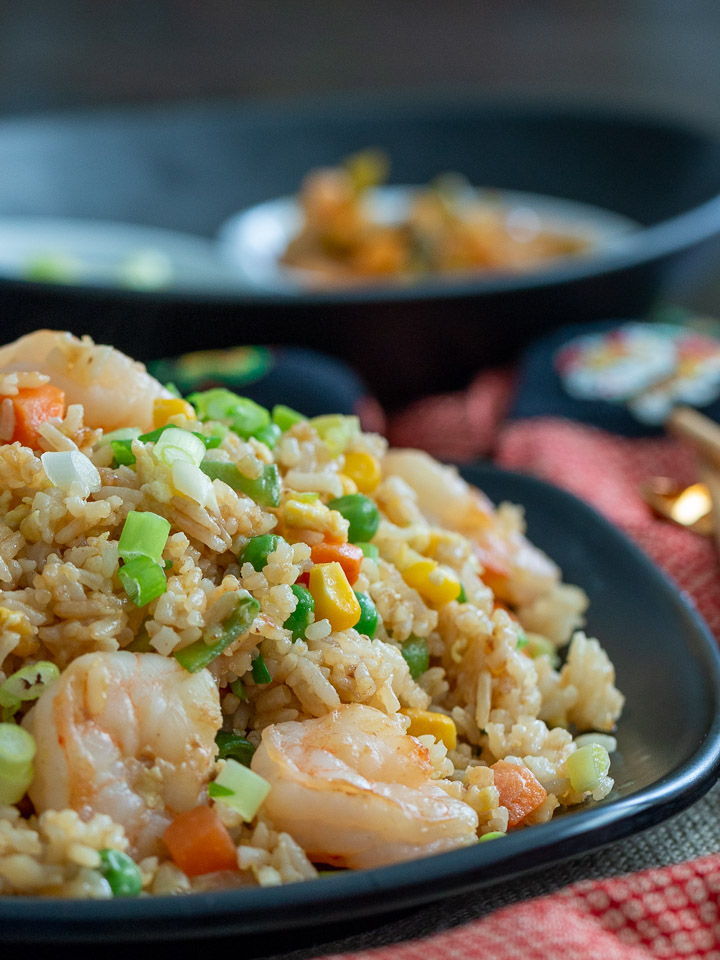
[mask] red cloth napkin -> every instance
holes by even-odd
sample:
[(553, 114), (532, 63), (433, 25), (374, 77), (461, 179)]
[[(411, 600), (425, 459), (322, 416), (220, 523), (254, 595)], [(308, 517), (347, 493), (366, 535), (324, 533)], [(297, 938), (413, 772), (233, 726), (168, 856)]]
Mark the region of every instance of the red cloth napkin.
[[(467, 392), (424, 399), (390, 421), (389, 434), (392, 444), (421, 447), (444, 459), (466, 460), (491, 454), (501, 466), (538, 475), (582, 497), (624, 530), (668, 573), (695, 604), (716, 636), (720, 637), (720, 573), (713, 542), (654, 517), (639, 495), (639, 485), (653, 475), (663, 475), (685, 484), (695, 479), (692, 455), (670, 438), (629, 439), (564, 419), (544, 418), (504, 423), (513, 388), (512, 372), (493, 371), (481, 375)], [(686, 863), (607, 880), (578, 883), (548, 897), (521, 903), (432, 938), (346, 955), (343, 960), (429, 960), (632, 960), (696, 958), (720, 960), (720, 854)]]

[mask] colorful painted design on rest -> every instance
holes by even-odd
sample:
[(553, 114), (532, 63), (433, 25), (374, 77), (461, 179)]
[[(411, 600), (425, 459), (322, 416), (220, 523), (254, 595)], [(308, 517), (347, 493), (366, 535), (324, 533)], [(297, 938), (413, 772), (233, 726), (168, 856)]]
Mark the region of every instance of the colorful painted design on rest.
[(219, 384), (237, 387), (255, 382), (268, 373), (273, 366), (272, 351), (266, 346), (239, 346), (223, 349), (191, 352), (174, 359), (164, 359), (149, 363), (148, 368), (153, 375), (162, 382), (173, 382), (182, 394), (202, 388), (209, 384)]
[(606, 333), (583, 335), (568, 342), (555, 354), (555, 365), (565, 390), (576, 399), (597, 400), (626, 404), (631, 413), (641, 422), (657, 425), (663, 422), (674, 405), (682, 403), (702, 407), (717, 399), (720, 394), (720, 340), (680, 326), (665, 324), (627, 323)]

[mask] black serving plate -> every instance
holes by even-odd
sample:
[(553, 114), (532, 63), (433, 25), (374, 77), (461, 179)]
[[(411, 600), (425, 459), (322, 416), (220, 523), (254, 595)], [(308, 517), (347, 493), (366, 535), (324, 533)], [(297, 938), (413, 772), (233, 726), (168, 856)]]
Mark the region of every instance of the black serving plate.
[(314, 166), (332, 164), (366, 145), (383, 147), (392, 159), (392, 184), (423, 184), (447, 169), (462, 172), (474, 184), (574, 200), (614, 211), (643, 226), (624, 248), (524, 275), (482, 277), (320, 292), (242, 286), (141, 292), (109, 286), (48, 285), (0, 276), (0, 304), (4, 341), (42, 325), (87, 333), (142, 359), (240, 343), (295, 343), (322, 349), (354, 363), (383, 402), (393, 407), (432, 390), (462, 387), (479, 367), (509, 359), (530, 339), (555, 325), (645, 314), (659, 295), (700, 274), (719, 253), (713, 242), (720, 231), (720, 140), (675, 121), (579, 107), (492, 104), (465, 96), (364, 97), (260, 106), (225, 103), (191, 103), (0, 121), (0, 217), (69, 217), (143, 224), (211, 238), (230, 215), (260, 202), (296, 192), (304, 174)]
[(540, 870), (647, 828), (690, 805), (712, 786), (720, 766), (720, 659), (714, 639), (686, 600), (642, 553), (605, 520), (576, 498), (536, 479), (483, 466), (469, 466), (462, 473), (497, 501), (505, 499), (525, 505), (530, 538), (559, 561), (567, 581), (582, 585), (591, 597), (587, 632), (600, 638), (616, 667), (618, 685), (627, 698), (617, 734), (619, 747), (611, 768), (617, 784), (610, 798), (493, 842), (390, 867), (355, 873), (339, 873), (310, 882), (276, 888), (239, 890), (169, 898), (150, 898), (96, 902), (0, 898), (0, 928), (5, 943), (87, 942), (108, 944), (232, 936), (245, 957), (298, 947), (311, 932), (316, 942), (339, 935), (338, 923), (345, 922), (345, 934), (362, 920), (368, 930), (383, 916), (455, 894), (481, 888), (527, 872)]

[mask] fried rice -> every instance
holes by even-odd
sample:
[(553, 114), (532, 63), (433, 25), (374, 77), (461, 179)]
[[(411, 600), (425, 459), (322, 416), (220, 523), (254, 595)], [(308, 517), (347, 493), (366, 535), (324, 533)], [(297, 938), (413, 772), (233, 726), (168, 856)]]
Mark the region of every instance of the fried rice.
[(278, 884), (313, 879), (320, 869), (361, 869), (454, 849), (548, 821), (556, 811), (608, 796), (612, 734), (624, 701), (601, 643), (581, 632), (588, 599), (580, 588), (563, 583), (556, 565), (526, 540), (521, 507), (492, 503), (449, 468), (418, 451), (394, 450), (351, 417), (306, 418), (281, 406), (269, 412), (223, 390), (178, 399), (123, 354), (65, 333), (38, 331), (0, 350), (0, 859), (0, 893), (92, 898), (183, 893), (219, 887)]

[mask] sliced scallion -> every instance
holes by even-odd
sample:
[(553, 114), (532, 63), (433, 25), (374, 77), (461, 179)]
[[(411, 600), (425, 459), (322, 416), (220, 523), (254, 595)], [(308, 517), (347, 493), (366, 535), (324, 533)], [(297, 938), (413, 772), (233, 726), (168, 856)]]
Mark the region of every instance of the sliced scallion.
[(194, 673), (205, 667), (217, 657), (222, 651), (251, 627), (260, 609), (260, 603), (245, 591), (241, 591), (236, 607), (230, 615), (222, 623), (220, 633), (207, 634), (207, 643), (205, 637), (173, 653), (180, 664), (189, 672)]
[(593, 743), (579, 748), (566, 759), (565, 768), (573, 789), (582, 793), (593, 790), (599, 785), (601, 780), (608, 774), (610, 766), (610, 760), (607, 749), (598, 743)]
[(258, 653), (256, 657), (252, 661), (252, 666), (251, 670), (254, 682), (259, 685), (270, 683), (272, 679), (272, 677), (261, 654)]
[(193, 433), (174, 427), (170, 427), (164, 430), (155, 444), (154, 454), (158, 460), (167, 464), (172, 464), (178, 461), (187, 462), (199, 466), (205, 454), (206, 447), (203, 441)]
[(215, 740), (218, 750), (218, 759), (233, 759), (245, 766), (249, 767), (255, 748), (253, 744), (245, 738), (238, 734), (223, 731), (219, 731), (216, 735)]
[(99, 491), (102, 485), (99, 472), (90, 459), (78, 450), (45, 452), (41, 456), (42, 463), (49, 480), (56, 487), (64, 491), (69, 491), (74, 484), (81, 495), (86, 498), (90, 493)]
[(288, 430), (295, 424), (304, 421), (306, 418), (301, 414), (289, 407), (282, 404), (278, 404), (273, 407), (272, 412), (272, 420), (283, 432)]
[(0, 686), (0, 705), (3, 709), (3, 719), (7, 720), (18, 710), (23, 702), (31, 701), (37, 699), (46, 688), (50, 684), (59, 677), (60, 671), (56, 665), (48, 661), (40, 661), (23, 666), (9, 677)]
[(118, 573), (119, 578), (128, 597), (136, 606), (143, 607), (167, 591), (167, 582), (164, 570), (159, 564), (148, 557), (140, 555), (135, 557), (120, 567)]
[[(270, 791), (270, 784), (249, 768), (229, 758), (214, 782), (209, 785), (209, 794), (219, 802), (226, 804), (238, 812), (246, 822), (251, 822)], [(218, 788), (223, 788), (221, 792)]]
[(170, 529), (170, 523), (164, 518), (149, 511), (129, 511), (118, 544), (118, 554), (125, 563), (138, 556), (145, 556), (160, 564), (163, 550), (166, 544)]
[(35, 739), (25, 729), (13, 723), (0, 723), (0, 803), (13, 804), (19, 802), (25, 794), (32, 781), (33, 775), (33, 761), (36, 750)]

